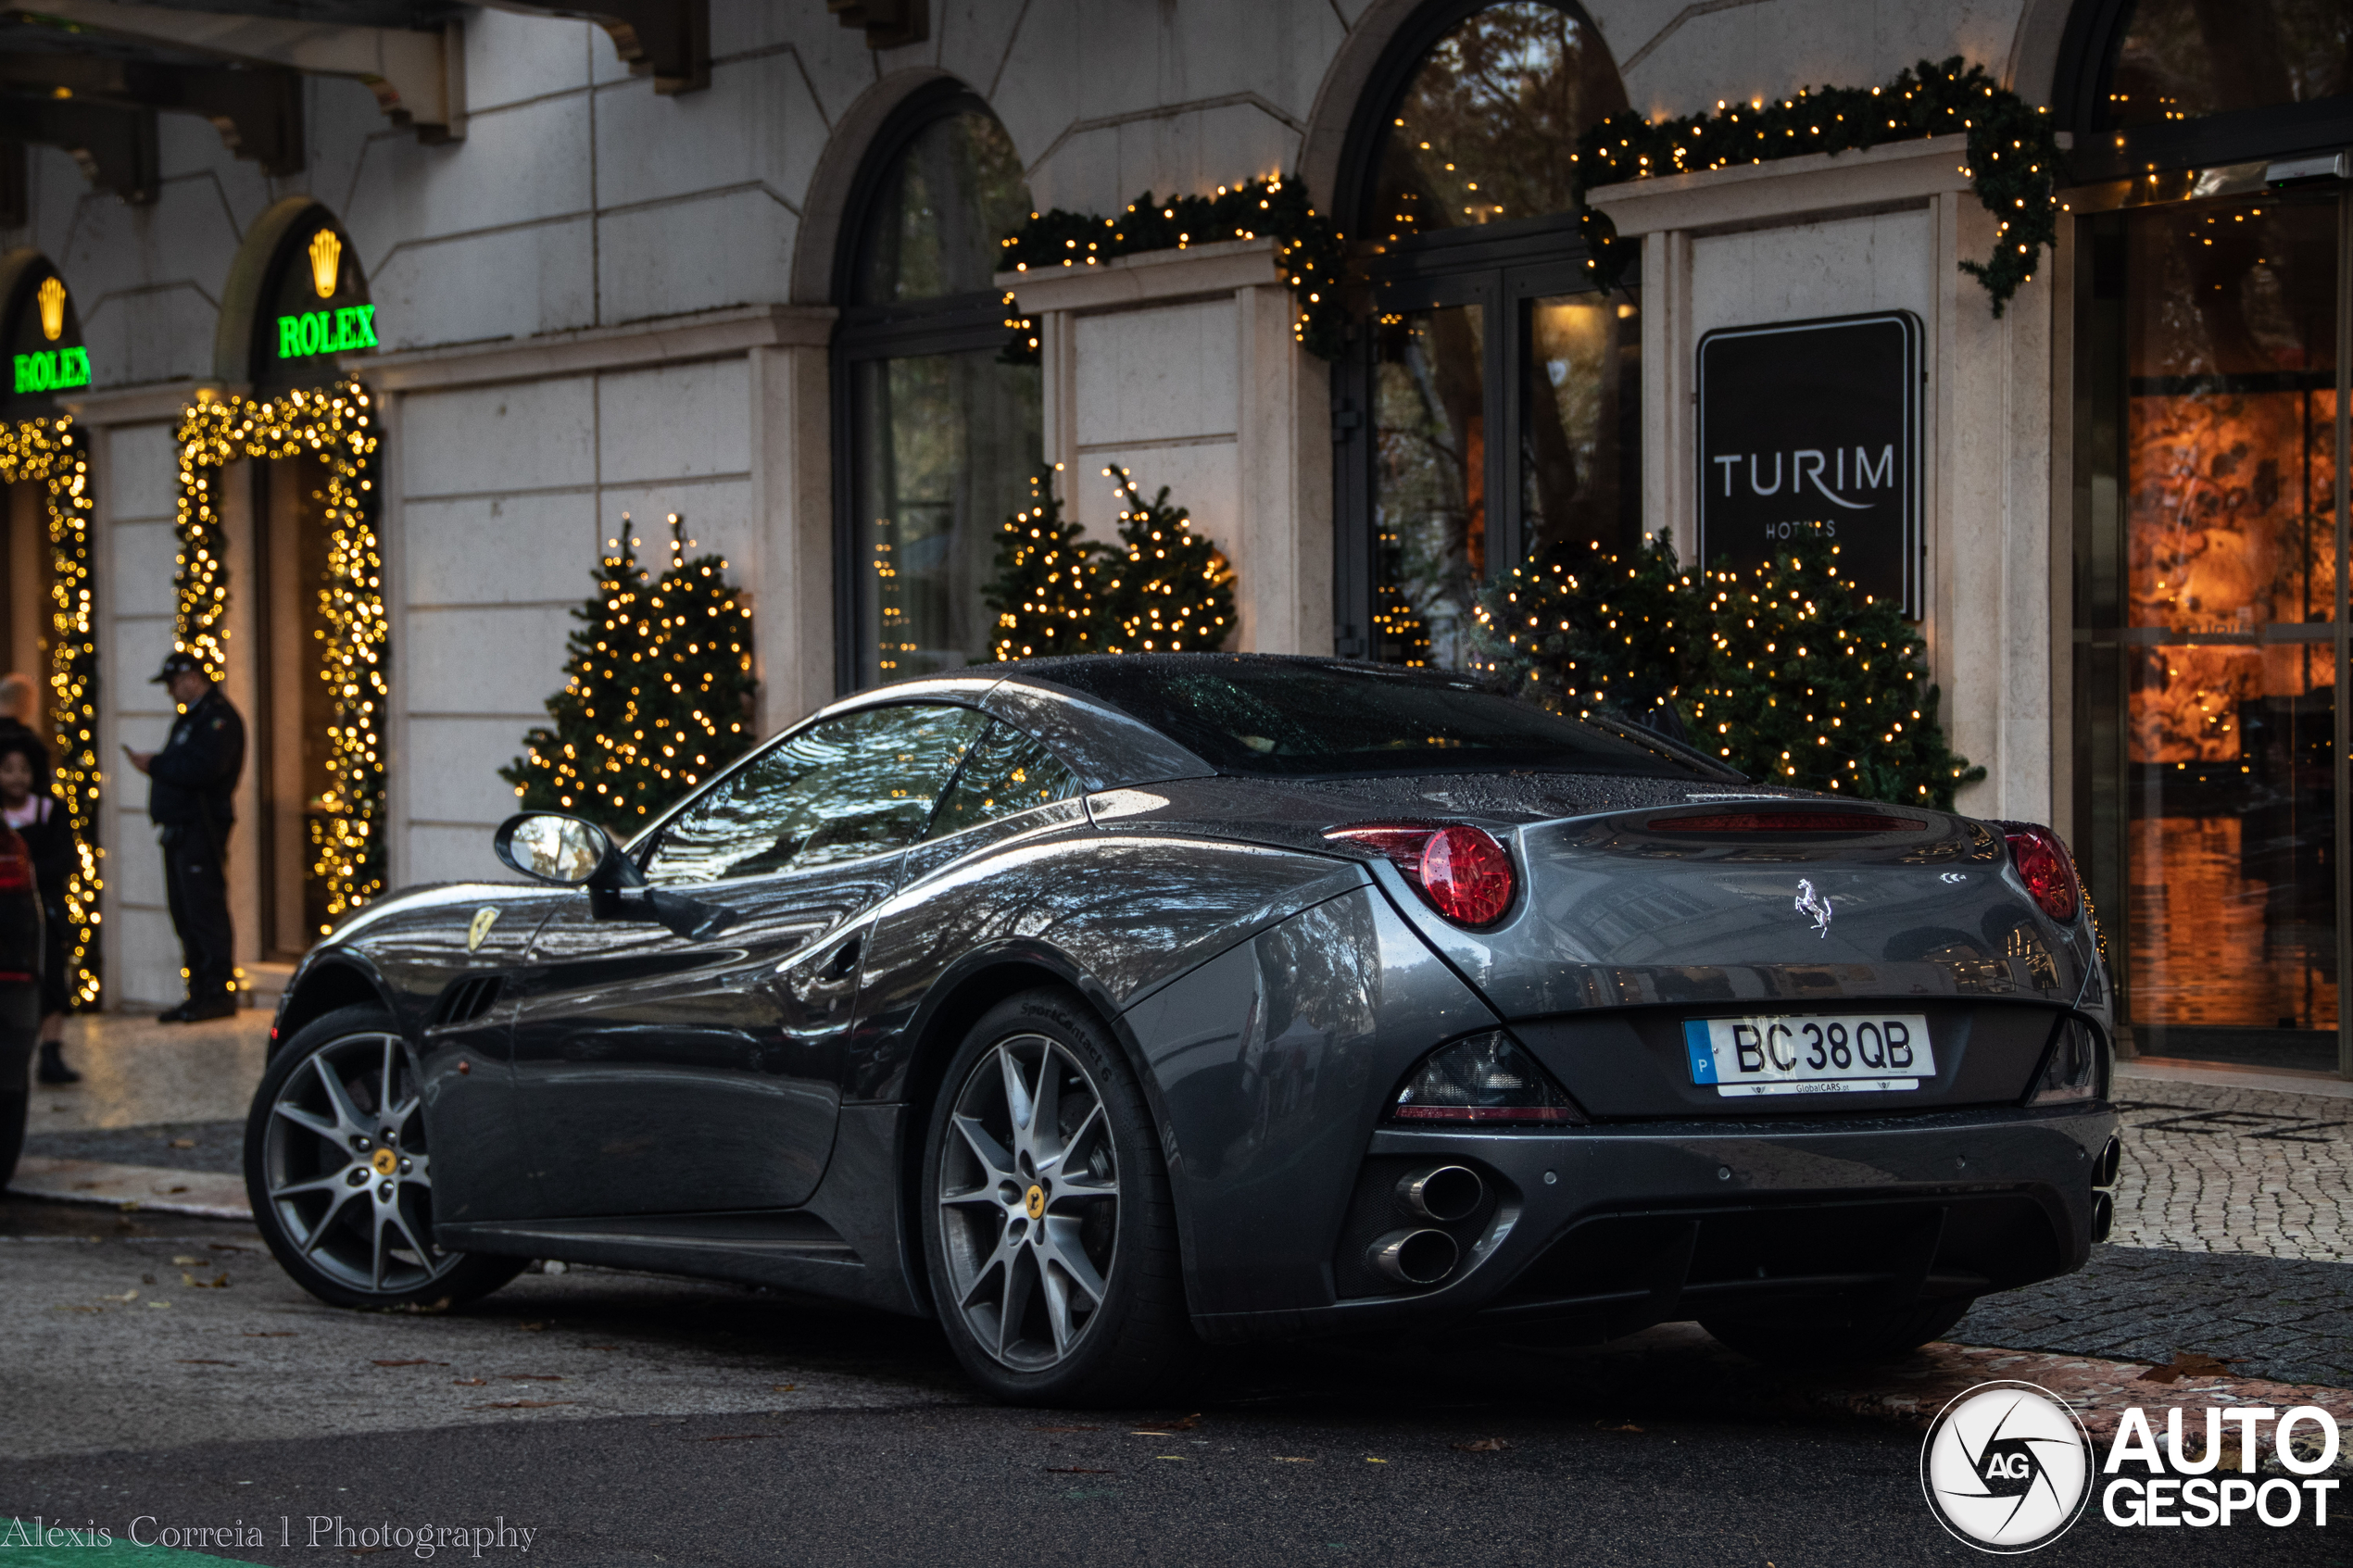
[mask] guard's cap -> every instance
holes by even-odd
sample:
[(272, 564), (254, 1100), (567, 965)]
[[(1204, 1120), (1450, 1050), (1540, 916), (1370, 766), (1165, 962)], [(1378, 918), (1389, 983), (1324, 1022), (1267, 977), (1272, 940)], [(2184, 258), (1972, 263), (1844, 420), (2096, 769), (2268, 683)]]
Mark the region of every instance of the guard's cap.
[(184, 650), (175, 650), (166, 656), (157, 673), (151, 678), (151, 684), (164, 684), (178, 674), (188, 671), (204, 672), (202, 662), (194, 655)]

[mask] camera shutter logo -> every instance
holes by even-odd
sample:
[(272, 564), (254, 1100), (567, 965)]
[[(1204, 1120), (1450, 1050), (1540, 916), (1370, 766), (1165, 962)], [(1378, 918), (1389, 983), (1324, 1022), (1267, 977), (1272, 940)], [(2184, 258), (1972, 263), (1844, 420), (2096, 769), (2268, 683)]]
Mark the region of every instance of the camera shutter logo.
[(1942, 1525), (1964, 1543), (1992, 1553), (2013, 1554), (2034, 1550), (2064, 1534), (2082, 1514), (2090, 1498), (2094, 1477), (2091, 1442), (2076, 1413), (2032, 1384), (2007, 1381), (1981, 1385), (1954, 1399), (1939, 1414), (1923, 1443), (1920, 1477), (1929, 1506)]

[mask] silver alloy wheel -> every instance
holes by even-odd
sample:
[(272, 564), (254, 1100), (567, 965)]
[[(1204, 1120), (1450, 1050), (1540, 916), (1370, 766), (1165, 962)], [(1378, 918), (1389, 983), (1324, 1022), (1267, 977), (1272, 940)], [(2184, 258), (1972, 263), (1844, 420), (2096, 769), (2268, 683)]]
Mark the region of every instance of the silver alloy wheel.
[(1020, 1372), (1046, 1371), (1073, 1355), (1104, 1300), (1114, 1255), (1119, 1212), (1116, 1157), (1101, 1090), (1086, 1066), (1067, 1047), (1038, 1034), (1021, 1034), (998, 1042), (976, 1064), (959, 1092), (943, 1135), (937, 1202), (953, 1298), (975, 1340), (1000, 1363)]
[(370, 1031), (338, 1038), (320, 1048), (288, 1076), (272, 1106), (262, 1155), (271, 1206), (288, 1240), (310, 1264), (346, 1286), (375, 1293), (398, 1294), (429, 1284), (459, 1265), (463, 1255), (436, 1250), (432, 1244), (431, 1167), (423, 1138), (415, 1064), (405, 1042), (396, 1035)]

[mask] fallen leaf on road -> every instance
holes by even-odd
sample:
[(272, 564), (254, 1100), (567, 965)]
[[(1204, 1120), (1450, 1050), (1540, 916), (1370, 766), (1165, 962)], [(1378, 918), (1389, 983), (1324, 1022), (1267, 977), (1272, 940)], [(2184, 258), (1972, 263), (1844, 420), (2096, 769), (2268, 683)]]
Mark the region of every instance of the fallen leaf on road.
[(2246, 1358), (2221, 1359), (2204, 1353), (2179, 1351), (2171, 1362), (2153, 1365), (2139, 1374), (2139, 1380), (2168, 1385), (2186, 1377), (2202, 1377), (2227, 1374), (2230, 1365)]
[(452, 1299), (447, 1296), (429, 1303), (405, 1303), (383, 1309), (382, 1311), (420, 1315), (435, 1315), (447, 1312), (452, 1305)]
[(1310, 1457), (1274, 1456), (1277, 1462), (1290, 1462), (1311, 1463), (1315, 1461)]
[(1467, 1452), (1493, 1452), (1504, 1450), (1510, 1447), (1508, 1441), (1500, 1437), (1489, 1437), (1451, 1445), (1456, 1449)]
[(1044, 1467), (1045, 1473), (1053, 1474), (1117, 1474), (1118, 1471), (1108, 1469), (1097, 1469), (1082, 1467)]
[(169, 1301), (156, 1300), (150, 1300), (146, 1304), (151, 1310), (163, 1310), (168, 1309), (172, 1305)]
[(182, 1359), (176, 1364), (189, 1364), (233, 1367), (241, 1363), (233, 1361), (200, 1359)]
[(96, 1306), (79, 1304), (61, 1304), (52, 1309), (88, 1313), (102, 1313), (104, 1309)]
[(1604, 1426), (1600, 1423), (1596, 1423), (1596, 1427), (1602, 1430), (1623, 1432), (1642, 1433), (1645, 1430), (1639, 1425), (1629, 1422), (1617, 1426)]
[(195, 1255), (180, 1255), (172, 1258), (171, 1262), (175, 1265), (184, 1266), (196, 1265), (204, 1261)]
[(487, 1379), (473, 1378), (475, 1379), (461, 1379), (452, 1380), (454, 1386), (486, 1386)]
[(170, 1139), (170, 1147), (176, 1148), (194, 1148), (196, 1141), (192, 1138)]
[(1386, 1459), (1365, 1456), (1365, 1462), (1378, 1464), (1385, 1464), (1389, 1462)]
[(140, 1293), (135, 1288), (119, 1295), (102, 1295), (100, 1299), (113, 1301), (128, 1302), (136, 1299)]
[(229, 1276), (224, 1273), (217, 1274), (215, 1278), (208, 1282), (201, 1280), (183, 1271), (182, 1274), (183, 1284), (193, 1288), (226, 1288), (229, 1285)]
[(798, 1386), (794, 1384), (773, 1385), (771, 1391), (779, 1393), (796, 1391)]
[(375, 1360), (371, 1363), (378, 1367), (390, 1368), (417, 1366), (447, 1366), (451, 1363), (436, 1361), (423, 1359), (412, 1359), (409, 1360)]
[(154, 1189), (165, 1195), (183, 1194), (190, 1190), (186, 1185), (175, 1185), (162, 1189)]
[(498, 1374), (502, 1379), (519, 1381), (561, 1381), (565, 1379), (560, 1374)]
[(470, 1410), (517, 1409), (538, 1409), (575, 1403), (572, 1401), (546, 1401), (526, 1399), (498, 1402), (465, 1407)]

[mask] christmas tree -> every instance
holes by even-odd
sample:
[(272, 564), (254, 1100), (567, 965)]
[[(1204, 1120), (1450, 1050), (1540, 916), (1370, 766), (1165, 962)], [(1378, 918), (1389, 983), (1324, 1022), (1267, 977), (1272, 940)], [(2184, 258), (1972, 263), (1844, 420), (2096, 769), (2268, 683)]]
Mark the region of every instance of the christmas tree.
[(1923, 643), (1894, 603), (1876, 599), (1839, 574), (1838, 548), (1806, 558), (1785, 552), (1758, 572), (1682, 571), (1663, 532), (1629, 561), (1599, 551), (1555, 550), (1490, 586), (1478, 602), (1483, 666), (1556, 711), (1611, 713), (1685, 739), (1760, 781), (1951, 809), (1957, 789), (1986, 776), (1950, 748), (1937, 719), (1940, 693), (1927, 679)]
[(621, 834), (631, 834), (749, 747), (752, 659), (752, 617), (722, 557), (707, 554), (688, 558), (678, 515), (670, 515), (670, 562), (658, 577), (640, 566), (623, 513), (624, 537), (609, 541), (595, 575), (598, 590), (572, 614), (581, 624), (567, 640), (567, 684), (546, 702), (554, 725), (528, 732), (525, 755), (499, 771), (525, 808), (572, 811)]
[(991, 650), (997, 661), (1090, 651), (1095, 628), (1094, 579), (1099, 547), (1083, 539), (1078, 524), (1064, 521), (1048, 470), (1032, 478), (1032, 505), (1000, 524), (996, 575), (984, 593), (984, 600), (996, 614), (996, 632)]
[(1118, 540), (1098, 570), (1096, 647), (1104, 652), (1207, 651), (1220, 647), (1233, 630), (1236, 614), (1231, 567), (1209, 540), (1192, 530), (1188, 509), (1168, 505), (1169, 489), (1164, 485), (1150, 503), (1143, 500), (1126, 469), (1113, 467), (1102, 471), (1114, 480), (1122, 508)]

